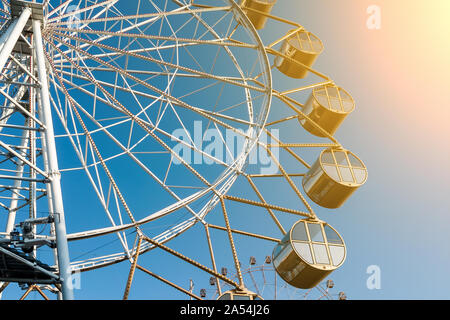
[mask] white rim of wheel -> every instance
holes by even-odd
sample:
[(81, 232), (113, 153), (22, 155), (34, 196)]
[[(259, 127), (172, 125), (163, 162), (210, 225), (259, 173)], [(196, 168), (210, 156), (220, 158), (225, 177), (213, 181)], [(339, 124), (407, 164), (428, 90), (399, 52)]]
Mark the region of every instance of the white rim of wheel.
[[(244, 166), (248, 156), (255, 145), (267, 118), (271, 101), (271, 72), (266, 52), (258, 34), (238, 5), (232, 0), (224, 1), (225, 6), (212, 9), (202, 9), (192, 8), (189, 2), (174, 1), (180, 6), (173, 10), (165, 12), (152, 2), (155, 12), (143, 12), (139, 1), (135, 9), (132, 4), (127, 5), (127, 9), (137, 11), (124, 13), (117, 8), (118, 0), (109, 0), (85, 7), (80, 7), (68, 12), (70, 0), (52, 9), (50, 2), (46, 2), (47, 16), (43, 34), (50, 67), (50, 91), (56, 94), (51, 96), (51, 103), (66, 134), (56, 135), (57, 141), (63, 137), (69, 140), (82, 164), (79, 168), (61, 168), (63, 179), (65, 171), (79, 170), (86, 173), (110, 220), (112, 225), (68, 234), (69, 242), (116, 233), (122, 244), (124, 251), (85, 260), (71, 262), (72, 269), (82, 271), (109, 265), (129, 258), (131, 249), (127, 246), (125, 231), (161, 218), (182, 208), (189, 209), (191, 217), (152, 238), (163, 243), (177, 236), (202, 220), (219, 201), (221, 195), (227, 192)], [(202, 189), (182, 198), (148, 167), (143, 164), (130, 150), (130, 145), (126, 146), (111, 131), (130, 122), (142, 128), (150, 138), (156, 139), (161, 145), (165, 143), (159, 134), (170, 137), (170, 133), (151, 122), (151, 117), (146, 114), (149, 106), (142, 106), (139, 98), (143, 97), (166, 102), (166, 110), (170, 107), (175, 112), (176, 107), (181, 107), (197, 113), (206, 120), (212, 121), (217, 129), (220, 125), (234, 131), (240, 129), (229, 124), (234, 122), (247, 125), (245, 143), (240, 153), (228, 164), (221, 163), (225, 170), (212, 181), (200, 178), (207, 185)], [(106, 181), (102, 186), (100, 170), (106, 168), (115, 158), (128, 156), (175, 198), (173, 203), (144, 217), (135, 217), (128, 205), (113, 177), (109, 181), (109, 193), (105, 193)], [(213, 112), (189, 104), (171, 95), (171, 84), (181, 77), (202, 79), (241, 89), (249, 98), (243, 106), (247, 106), (249, 119), (232, 118), (225, 113)], [(177, 54), (176, 60), (181, 60), (181, 50), (186, 49), (186, 55), (193, 51), (195, 46), (209, 46), (217, 47), (226, 52), (233, 63), (241, 78), (220, 76), (164, 60), (162, 51), (168, 48)], [(235, 44), (238, 49), (252, 50), (257, 53), (263, 87), (252, 85), (242, 69), (231, 49)], [(248, 44), (225, 43), (226, 34), (222, 38), (204, 18), (209, 14), (222, 15), (218, 20), (226, 19), (230, 20), (228, 32), (237, 32), (230, 28), (239, 22), (238, 28), (243, 28), (248, 36)], [(131, 66), (133, 59), (161, 65), (162, 72), (150, 71), (145, 75), (152, 79), (167, 75), (167, 86), (158, 89), (139, 76), (146, 71), (125, 69), (115, 62), (125, 56)], [(90, 135), (95, 138), (99, 133), (104, 133), (121, 149), (120, 153), (102, 159), (97, 156), (104, 150), (93, 142), (84, 144), (79, 135)], [(82, 107), (78, 101), (81, 94), (91, 97), (94, 106), (102, 103), (124, 114), (123, 118), (98, 120), (94, 110)], [(172, 15), (189, 17), (186, 27), (196, 21), (197, 27), (202, 24), (207, 31), (192, 38), (178, 38), (178, 34), (183, 34), (183, 26), (175, 31), (167, 17)], [(119, 224), (113, 217), (107, 199), (113, 194), (116, 199), (119, 214), (128, 214), (131, 221)], [(131, 97), (140, 105), (141, 110), (135, 113), (116, 99), (119, 90)], [(172, 33), (172, 37), (161, 33), (149, 35), (147, 30), (166, 18), (167, 27)], [(189, 205), (211, 193), (215, 193), (200, 210), (192, 210)], [(114, 75), (115, 83), (97, 79), (98, 75), (107, 68)], [(89, 120), (97, 127), (83, 131), (78, 128), (81, 116)], [(121, 42), (128, 38), (128, 43), (136, 41), (143, 49), (120, 49)], [(67, 107), (68, 102), (77, 106), (80, 114), (78, 119)], [(260, 109), (256, 111), (253, 97), (255, 92), (259, 93)], [(146, 252), (155, 246), (146, 244), (141, 247), (141, 252)], [(183, 163), (190, 172), (197, 172), (187, 163)], [(146, 45), (154, 44), (153, 48), (144, 47), (139, 40), (144, 41)], [(104, 22), (105, 27), (102, 31), (95, 27)], [(96, 160), (90, 163), (86, 160), (89, 156)], [(164, 119), (160, 116), (155, 123), (161, 123)], [(193, 152), (202, 152), (192, 145)], [(186, 127), (179, 116), (181, 127)], [(166, 150), (176, 156), (170, 147)], [(164, 1), (163, 7), (168, 6), (168, 1)], [(73, 17), (80, 15), (74, 23)], [(129, 137), (135, 129), (131, 127)], [(123, 23), (135, 19), (133, 23)], [(113, 25), (108, 30), (107, 23)], [(170, 163), (165, 176), (169, 173)], [(193, 92), (184, 92), (188, 96)], [(151, 96), (150, 91), (157, 92)], [(114, 29), (120, 24), (119, 30)], [(202, 67), (194, 58), (195, 63)]]

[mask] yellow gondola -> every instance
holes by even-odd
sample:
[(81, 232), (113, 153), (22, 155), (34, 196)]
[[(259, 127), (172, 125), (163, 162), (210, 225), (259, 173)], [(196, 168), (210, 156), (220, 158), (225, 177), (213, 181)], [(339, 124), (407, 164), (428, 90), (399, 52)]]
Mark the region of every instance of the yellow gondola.
[(241, 3), (244, 12), (245, 12), (252, 23), (256, 30), (263, 29), (265, 25), (267, 20), (267, 16), (251, 10), (245, 10), (248, 8), (268, 14), (270, 13), (277, 0), (243, 0)]
[(367, 178), (367, 169), (361, 160), (348, 150), (329, 148), (321, 152), (318, 159), (303, 178), (302, 184), (305, 191), (312, 201), (323, 207), (330, 208), (339, 208), (360, 186), (364, 184)]
[(275, 60), (275, 64), (279, 71), (288, 76), (294, 78), (304, 78), (308, 73), (308, 69), (305, 67), (311, 67), (314, 63), (320, 53), (323, 51), (324, 47), (320, 39), (310, 32), (305, 30), (301, 30), (294, 33), (285, 39), (281, 48), (281, 54), (284, 56), (278, 56)]
[[(333, 84), (329, 84), (314, 88), (308, 100), (304, 106), (302, 111), (307, 117), (313, 121), (328, 133), (328, 134), (333, 135), (343, 121), (355, 108), (355, 102), (348, 92), (341, 88)], [(320, 137), (324, 137), (327, 136), (310, 121), (305, 118), (300, 117), (299, 120), (304, 129), (313, 134)]]
[(346, 248), (343, 240), (336, 230), (324, 222), (317, 220), (309, 219), (305, 219), (297, 222), (274, 249), (273, 254), (273, 264), (279, 276), (289, 284), (297, 288), (306, 289), (312, 288), (318, 284), (333, 271), (343, 264), (346, 256)]

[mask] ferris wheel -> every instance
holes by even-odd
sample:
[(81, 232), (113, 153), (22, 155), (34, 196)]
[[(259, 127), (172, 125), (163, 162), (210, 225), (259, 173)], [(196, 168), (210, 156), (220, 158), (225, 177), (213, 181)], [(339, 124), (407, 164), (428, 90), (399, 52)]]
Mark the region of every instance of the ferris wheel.
[[(210, 0), (206, 1), (182, 0), (47, 0), (41, 1), (1, 0), (0, 15), (0, 202), (3, 212), (0, 222), (0, 293), (5, 294), (16, 282), (24, 290), (17, 297), (25, 299), (33, 290), (45, 299), (51, 293), (63, 299), (74, 299), (73, 277), (82, 273), (101, 273), (110, 268), (122, 268), (120, 275), (109, 281), (122, 281), (121, 299), (133, 298), (138, 273), (191, 298), (203, 299), (184, 284), (190, 274), (214, 279), (221, 299), (257, 299), (260, 295), (250, 290), (240, 263), (240, 252), (252, 246), (271, 246), (273, 269), (291, 287), (306, 289), (314, 288), (345, 261), (346, 249), (343, 239), (335, 229), (317, 216), (308, 199), (324, 208), (338, 208), (366, 181), (368, 172), (362, 161), (338, 142), (333, 134), (355, 107), (354, 99), (325, 74), (313, 68), (313, 64), (325, 48), (319, 38), (299, 24), (271, 14), (277, 0)], [(219, 271), (217, 265), (234, 263), (236, 278)], [(282, 129), (293, 126), (303, 134), (284, 135)], [(266, 34), (264, 28), (270, 22), (278, 26)]]
[[(250, 256), (248, 265), (243, 267), (240, 263), (242, 275), (249, 291), (255, 293), (260, 297), (264, 299), (275, 300), (344, 300), (348, 299), (345, 292), (336, 290), (335, 282), (331, 279), (322, 282), (312, 288), (304, 290), (293, 287), (281, 279), (274, 268), (271, 256), (266, 256), (262, 264), (255, 256)], [(217, 299), (220, 295), (219, 288), (214, 277), (210, 277), (209, 282), (206, 286), (199, 289), (195, 282), (191, 280), (190, 287), (190, 292), (198, 292), (200, 297), (212, 300)], [(226, 267), (222, 267), (220, 271), (223, 275), (227, 275), (230, 270)], [(222, 290), (226, 292), (234, 289), (225, 283)], [(232, 279), (238, 280), (238, 274), (233, 274)], [(203, 281), (202, 286), (206, 283)]]

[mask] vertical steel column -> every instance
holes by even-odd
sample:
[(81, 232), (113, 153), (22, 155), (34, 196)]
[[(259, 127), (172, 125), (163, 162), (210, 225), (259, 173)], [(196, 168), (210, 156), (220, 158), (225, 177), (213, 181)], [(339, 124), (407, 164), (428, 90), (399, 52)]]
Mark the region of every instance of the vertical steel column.
[[(15, 223), (16, 213), (19, 198), (18, 194), (18, 190), (21, 186), (22, 182), (20, 179), (23, 175), (25, 163), (21, 160), (17, 158), (16, 177), (19, 178), (15, 180), (13, 186), (12, 195), (12, 199), (10, 203), (10, 207), (8, 215), (7, 225), (5, 230), (8, 235), (5, 237), (9, 238), (9, 233), (13, 231)], [(23, 148), (18, 152), (24, 157), (26, 157), (26, 149), (28, 142), (28, 136), (29, 132), (24, 129), (22, 133), (21, 144), (19, 145)], [(27, 120), (24, 125), (27, 126)]]
[(4, 46), (4, 45), (8, 39), (12, 31), (15, 27), (17, 24), (18, 19), (16, 19), (10, 23), (9, 26), (5, 26), (7, 27), (3, 34), (0, 37), (0, 52)]
[[(36, 195), (36, 181), (30, 181), (29, 186), (29, 199), (30, 203), (29, 208), (29, 216), (31, 220), (37, 218)], [(30, 162), (36, 166), (36, 133), (34, 130), (30, 130), (29, 134)], [(33, 86), (29, 86), (29, 104), (30, 108), (29, 112), (33, 115), (36, 115), (36, 100), (35, 89)], [(29, 65), (31, 74), (35, 71), (33, 55), (31, 55)], [(35, 180), (36, 176), (36, 170), (30, 166), (30, 178)], [(35, 128), (36, 124), (34, 120), (30, 116), (28, 124), (30, 128)], [(33, 256), (37, 258), (37, 248), (35, 245), (33, 252)], [(33, 234), (36, 234), (36, 225), (33, 225)], [(30, 76), (30, 84), (33, 83), (33, 78), (32, 80)], [(32, 44), (32, 38), (31, 41)]]
[(3, 69), (6, 63), (24, 28), (32, 12), (30, 8), (25, 8), (18, 19), (12, 23), (2, 38), (6, 40), (1, 48), (0, 53), (0, 70), (4, 70)]
[(41, 22), (38, 20), (33, 20), (33, 30), (35, 50), (36, 57), (35, 62), (37, 66), (40, 85), (40, 112), (42, 116), (42, 121), (46, 127), (45, 134), (45, 150), (42, 150), (46, 153), (48, 164), (51, 190), (51, 194), (48, 194), (48, 201), (51, 202), (54, 211), (55, 223), (54, 221), (57, 250), (58, 252), (58, 263), (60, 275), (62, 282), (62, 289), (63, 299), (68, 300), (73, 300), (73, 290), (71, 280), (71, 272), (69, 254), (66, 231), (62, 194), (60, 182), (60, 173), (58, 167), (57, 154), (56, 149), (51, 110), (46, 66), (42, 40), (41, 27)]
[[(48, 163), (47, 154), (46, 152), (42, 152), (42, 156), (44, 167), (45, 172), (50, 172)], [(45, 131), (41, 131), (41, 150), (47, 150), (46, 145), (45, 135)], [(57, 269), (59, 270), (58, 257), (57, 248), (53, 249), (53, 253), (56, 264)], [(46, 185), (46, 189), (47, 195), (51, 195), (52, 193), (51, 185), (47, 183)], [(55, 225), (51, 223), (50, 234), (54, 237), (56, 233), (55, 230)], [(54, 212), (52, 201), (48, 201), (48, 208), (49, 212)], [(37, 101), (41, 101), (41, 96), (39, 90), (35, 90), (36, 99)], [(38, 111), (39, 119), (43, 119), (41, 107), (36, 110)], [(57, 292), (58, 300), (64, 300), (60, 291)]]

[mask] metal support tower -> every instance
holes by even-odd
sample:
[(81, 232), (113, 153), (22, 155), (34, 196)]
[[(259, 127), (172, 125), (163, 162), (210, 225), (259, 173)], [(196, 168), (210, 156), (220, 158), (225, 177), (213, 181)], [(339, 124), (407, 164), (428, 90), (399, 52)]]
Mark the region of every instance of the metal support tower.
[[(56, 241), (56, 255), (62, 294), (62, 298), (68, 300), (73, 299), (70, 261), (66, 231), (63, 201), (55, 140), (48, 82), (48, 73), (41, 31), (43, 20), (43, 9), (42, 4), (27, 1), (11, 0), (11, 22), (0, 31), (0, 68), (2, 72), (2, 84), (6, 84), (0, 91), (4, 98), (0, 120), (0, 133), (7, 129), (20, 133), (20, 143), (14, 143), (13, 137), (17, 139), (19, 135), (6, 134), (0, 137), (0, 148), (5, 159), (1, 163), (13, 162), (14, 166), (2, 166), (0, 176), (0, 191), (11, 191), (11, 197), (1, 197), (9, 199), (9, 206), (0, 202), (0, 206), (8, 210), (8, 220), (5, 239), (10, 239), (10, 234), (21, 221), (17, 221), (17, 210), (29, 206), (29, 219), (36, 219), (36, 206), (40, 198), (47, 197), (49, 215), (53, 224), (52, 228)], [(13, 172), (13, 175), (3, 175), (3, 168), (8, 168), (6, 172)], [(23, 121), (24, 125), (17, 125), (18, 121)], [(36, 243), (37, 239), (27, 239)], [(36, 145), (38, 140), (41, 148)], [(12, 181), (6, 184), (2, 181)]]

